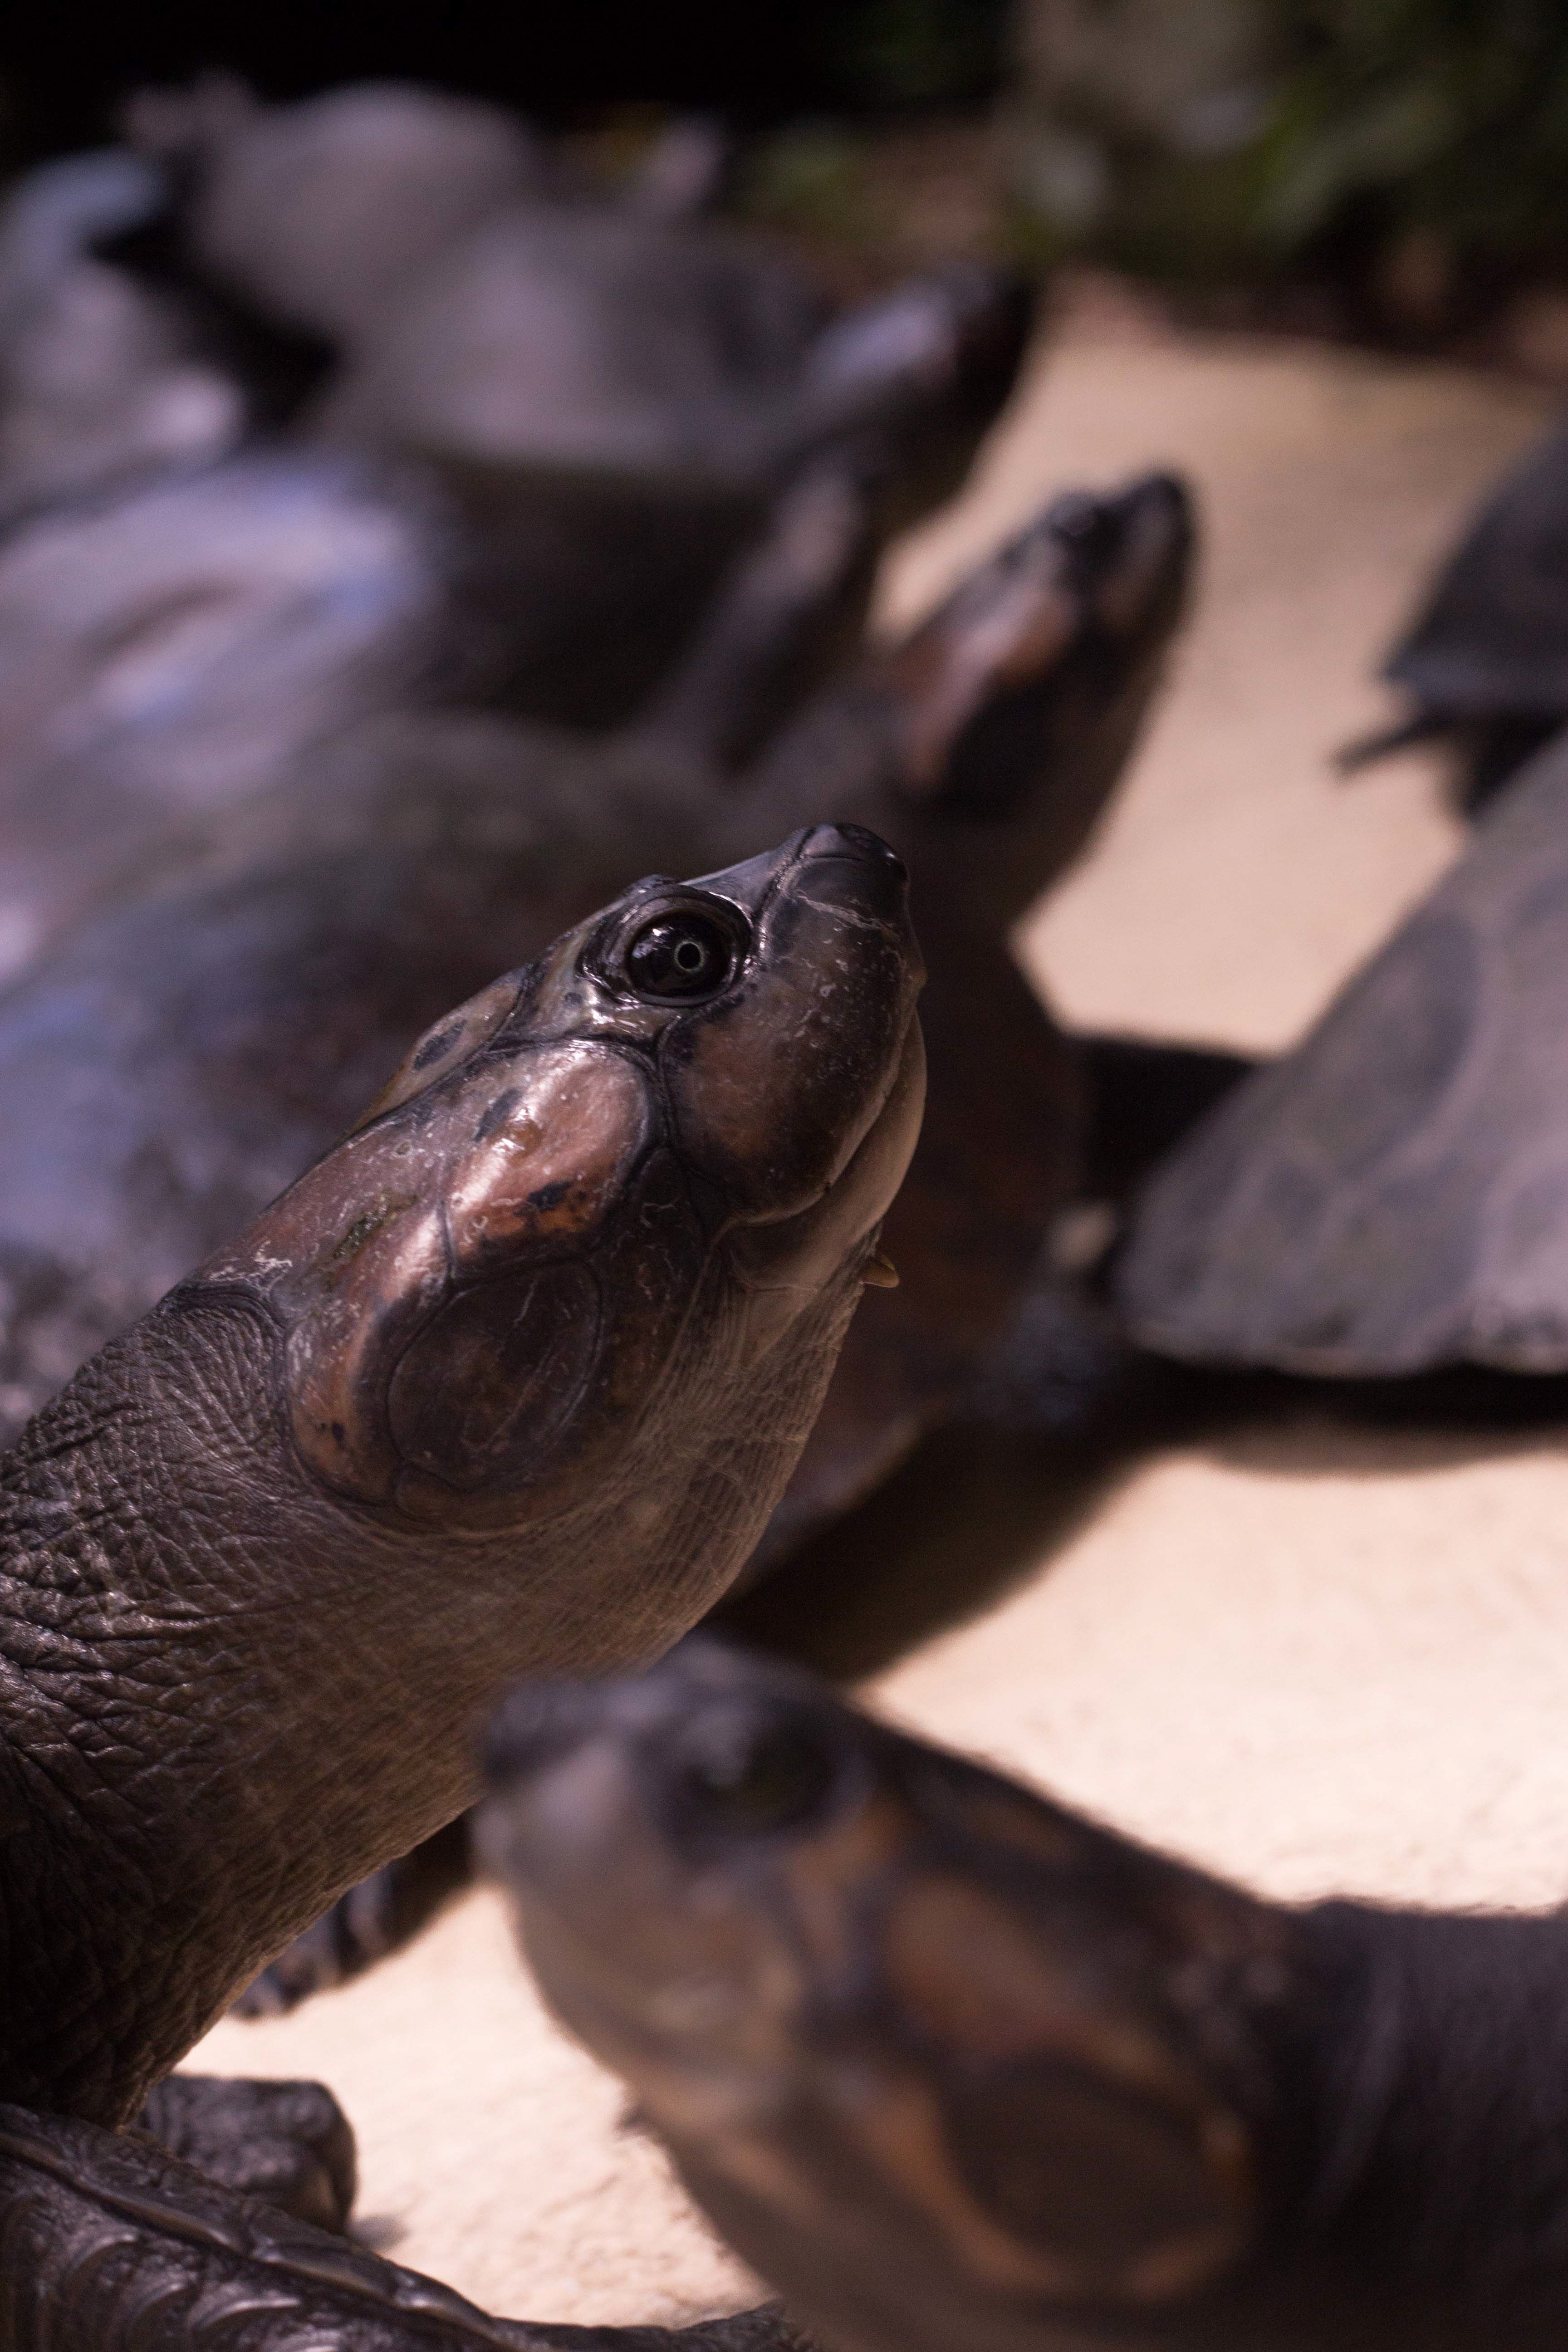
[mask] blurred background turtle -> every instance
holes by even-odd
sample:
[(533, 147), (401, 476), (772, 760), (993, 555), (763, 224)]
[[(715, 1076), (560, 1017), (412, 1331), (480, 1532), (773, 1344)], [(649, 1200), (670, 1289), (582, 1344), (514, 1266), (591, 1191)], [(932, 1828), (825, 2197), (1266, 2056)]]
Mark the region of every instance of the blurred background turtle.
[(1440, 740), (1456, 761), (1460, 803), (1471, 815), (1480, 810), (1568, 720), (1568, 431), (1565, 425), (1528, 453), (1486, 500), (1440, 569), (1419, 611), (1383, 666), (1382, 675), (1415, 706), (1406, 721), (1348, 747), (1339, 758), (1350, 772), (1408, 745)]
[(446, 502), (450, 588), (461, 609), (468, 686), (510, 708), (597, 727), (626, 719), (686, 646), (727, 567), (765, 530), (778, 497), (805, 467), (829, 462), (867, 509), (863, 557), (798, 657), (819, 676), (858, 638), (880, 546), (953, 490), (1013, 385), (1030, 321), (1028, 291), (1006, 271), (974, 265), (931, 272), (847, 306), (757, 230), (701, 218), (703, 133), (679, 124), (617, 199), (565, 185), (523, 123), (500, 109), (426, 90), (365, 85), (268, 109), (232, 79), (207, 78), (187, 92), (144, 93), (128, 109), (132, 144), (47, 165), (19, 184), (0, 221), (0, 512), (162, 466), (195, 466), (278, 434), (389, 460)]
[(1403, 1376), (1468, 1364), (1538, 1376), (1568, 1370), (1568, 1140), (1562, 1073), (1568, 1032), (1568, 740), (1540, 752), (1483, 817), (1459, 860), (1287, 1055), (1250, 1076), (1181, 1142), (1136, 1198), (1114, 1275), (1115, 1293), (1131, 1330), (1145, 1345), (1195, 1362), (1276, 1367), (1351, 1379)]
[(874, 2352), (974, 2347), (1306, 2347), (1440, 2343), (1462, 2352), (1551, 2342), (1563, 2287), (1562, 2137), (1568, 2096), (1557, 1991), (1568, 1927), (1562, 1916), (1480, 1915), (1327, 1899), (1299, 1906), (1262, 1899), (1052, 1802), (980, 1764), (873, 1721), (796, 1671), (696, 1638), (638, 1680), (520, 1688), (489, 1729), (482, 1851), (512, 1897), (521, 1939), (552, 2011), (626, 2085), (698, 2205), (787, 2306), (745, 2315), (787, 2347), (798, 2327)]

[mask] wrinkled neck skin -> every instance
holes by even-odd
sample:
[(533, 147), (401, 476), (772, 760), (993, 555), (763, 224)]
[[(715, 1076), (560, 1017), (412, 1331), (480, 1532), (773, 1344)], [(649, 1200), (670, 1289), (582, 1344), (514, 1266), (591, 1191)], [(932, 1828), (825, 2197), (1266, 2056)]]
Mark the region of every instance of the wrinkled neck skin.
[(1568, 2299), (1568, 2008), (1562, 1998), (1568, 1964), (1568, 1916), (1400, 1912), (1335, 1902), (1307, 1912), (1302, 1923), (1321, 1990), (1298, 2022), (1303, 2037), (1284, 2064), (1298, 2074), (1305, 2135), (1291, 2190), (1291, 2237), (1301, 2249), (1274, 2277), (1268, 2341), (1317, 2352), (1365, 2344), (1371, 2352), (1543, 2352), (1561, 2344)]
[[(1563, 1998), (1568, 1937), (1565, 1916), (1426, 1913), (1330, 1902), (1300, 1915), (1296, 1996), (1267, 2027), (1273, 2064), (1261, 2116), (1265, 2214), (1256, 2251), (1229, 2285), (1153, 2325), (1110, 2331), (1110, 2342), (1134, 2352), (1550, 2352), (1562, 2344), (1568, 2284), (1568, 2014)], [(1102, 2337), (1067, 2332), (1064, 2346), (1102, 2346)]]
[(92, 1360), (0, 1464), (0, 1821), (6, 2010), (0, 2030), (0, 2097), (111, 2124), (124, 2120), (257, 1970), (345, 1889), (455, 1815), (471, 1798), (474, 1717), (502, 1679), (523, 1671), (587, 1672), (646, 1662), (701, 1615), (752, 1547), (810, 1425), (859, 1287), (847, 1277), (824, 1295), (773, 1357), (721, 1370), (709, 1410), (677, 1381), (666, 1407), (656, 1397), (605, 1489), (569, 1514), (498, 1533), (456, 1535), (334, 1499), (300, 1465), (283, 1433), (282, 1330), (254, 1294), (193, 1283)]

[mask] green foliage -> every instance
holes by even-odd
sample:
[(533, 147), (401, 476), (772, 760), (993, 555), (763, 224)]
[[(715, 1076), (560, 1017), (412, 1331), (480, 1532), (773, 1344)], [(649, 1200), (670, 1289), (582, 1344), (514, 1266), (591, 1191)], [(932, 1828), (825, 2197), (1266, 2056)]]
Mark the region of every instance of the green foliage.
[(738, 208), (749, 218), (837, 241), (857, 241), (868, 232), (871, 206), (864, 144), (853, 132), (828, 122), (807, 122), (794, 126), (761, 143), (751, 158), (738, 194)]
[(1463, 252), (1505, 256), (1568, 249), (1568, 8), (1563, 0), (1268, 0), (1292, 56), (1262, 142), (1263, 189), (1258, 225), (1268, 241), (1282, 254), (1302, 249), (1360, 200), (1372, 199), (1390, 226), (1436, 229)]
[(860, 0), (842, 11), (833, 43), (835, 68), (847, 97), (876, 108), (962, 107), (984, 100), (994, 90), (1001, 71), (1005, 22), (1004, 0)]
[(1479, 296), (1531, 275), (1568, 269), (1568, 0), (1020, 0), (1033, 38), (1029, 80), (1016, 114), (1016, 195), (1062, 249), (1091, 249), (1127, 266), (1161, 274), (1230, 280), (1322, 259), (1352, 274), (1400, 251), (1437, 256), (1454, 290)]

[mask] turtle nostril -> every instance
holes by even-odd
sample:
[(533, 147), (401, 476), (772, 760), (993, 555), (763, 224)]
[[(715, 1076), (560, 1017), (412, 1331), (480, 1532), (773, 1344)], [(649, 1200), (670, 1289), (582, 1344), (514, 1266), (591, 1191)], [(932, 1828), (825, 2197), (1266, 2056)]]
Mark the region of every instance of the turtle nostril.
[(814, 829), (805, 845), (805, 856), (814, 858), (829, 858), (849, 850), (875, 860), (878, 866), (901, 880), (907, 880), (907, 870), (900, 856), (882, 836), (865, 825), (847, 822), (821, 824)]
[(863, 850), (901, 868), (902, 862), (888, 842), (869, 828), (852, 823), (844, 823), (835, 828), (842, 838)]

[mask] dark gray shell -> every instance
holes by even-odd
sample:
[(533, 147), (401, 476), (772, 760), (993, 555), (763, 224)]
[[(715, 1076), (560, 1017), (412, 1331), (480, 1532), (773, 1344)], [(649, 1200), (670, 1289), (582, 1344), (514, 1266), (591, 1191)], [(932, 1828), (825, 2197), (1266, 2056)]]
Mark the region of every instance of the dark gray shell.
[(16, 972), (64, 922), (230, 833), (245, 809), (278, 784), (312, 743), (388, 703), (403, 704), (447, 670), (463, 633), (449, 591), (447, 537), (438, 509), (361, 459), (319, 452), (268, 450), (62, 500), (0, 535), (0, 980)]
[(778, 497), (801, 471), (830, 460), (865, 505), (866, 558), (841, 583), (807, 665), (823, 676), (861, 626), (877, 553), (891, 533), (950, 495), (1013, 384), (1029, 323), (1023, 285), (984, 269), (950, 269), (844, 311), (768, 242), (742, 229), (671, 217), (669, 173), (639, 182), (625, 205), (546, 199), (525, 128), (495, 110), (415, 91), (360, 87), (286, 109), (256, 109), (240, 89), (210, 82), (185, 99), (145, 99), (133, 110), (135, 132), (165, 161), (112, 150), (33, 173), (0, 212), (0, 511), (145, 469), (211, 459), (277, 429), (383, 452), (437, 481), (458, 512), (458, 593), (487, 699), (596, 729), (626, 719), (682, 651), (730, 564), (768, 530)]
[(1177, 1357), (1351, 1375), (1404, 1374), (1468, 1360), (1531, 1373), (1568, 1369), (1568, 738), (1560, 737), (1479, 827), (1473, 845), (1290, 1055), (1246, 1081), (1177, 1150), (1140, 1198), (1118, 1276), (1120, 1301), (1142, 1341)]
[(1384, 676), (1413, 692), (1425, 711), (1444, 719), (1568, 715), (1568, 427), (1562, 427), (1526, 455), (1489, 497), (1440, 573), (1423, 611), (1385, 663)]

